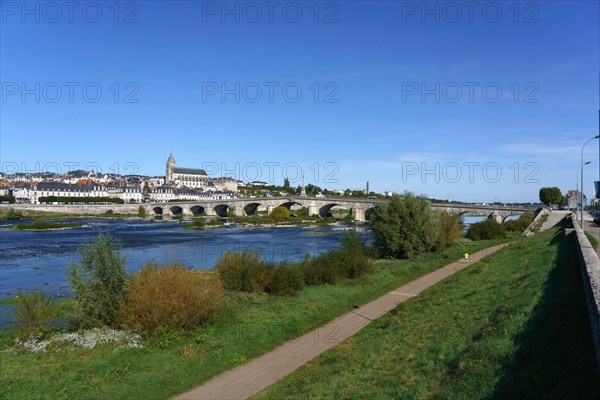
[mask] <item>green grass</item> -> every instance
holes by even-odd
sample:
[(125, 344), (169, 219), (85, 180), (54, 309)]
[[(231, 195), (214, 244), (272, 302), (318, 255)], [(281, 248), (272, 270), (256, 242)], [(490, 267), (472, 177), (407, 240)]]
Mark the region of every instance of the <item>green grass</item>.
[(589, 241), (592, 247), (596, 250), (598, 249), (598, 239), (591, 234), (587, 232), (585, 232), (585, 234)]
[(13, 230), (23, 230), (44, 231), (48, 230), (69, 229), (80, 228), (82, 225), (78, 223), (48, 223), (48, 222), (41, 224), (35, 222), (30, 224), (23, 224), (13, 225)]
[(44, 354), (15, 354), (3, 351), (12, 346), (13, 333), (4, 330), (0, 335), (0, 398), (32, 399), (37, 398), (95, 398), (102, 399), (125, 398), (166, 398), (185, 391), (221, 372), (260, 355), (282, 343), (324, 324), (335, 317), (388, 291), (462, 257), (465, 252), (471, 253), (503, 241), (490, 241), (472, 242), (464, 241), (459, 245), (438, 254), (426, 254), (414, 260), (376, 261), (374, 274), (357, 281), (345, 281), (337, 285), (309, 286), (294, 297), (274, 297), (255, 295), (241, 295), (230, 296), (226, 307), (217, 320), (202, 328), (184, 335), (167, 334), (145, 341), (143, 349), (117, 349), (111, 346), (90, 350), (77, 350)]
[(524, 240), (477, 263), (404, 303), (357, 334), (317, 358), (257, 396), (266, 399), (325, 398), (420, 399), (598, 399), (600, 395), (595, 368), (590, 330), (587, 321), (577, 255), (574, 240), (564, 241), (562, 232), (554, 229)]

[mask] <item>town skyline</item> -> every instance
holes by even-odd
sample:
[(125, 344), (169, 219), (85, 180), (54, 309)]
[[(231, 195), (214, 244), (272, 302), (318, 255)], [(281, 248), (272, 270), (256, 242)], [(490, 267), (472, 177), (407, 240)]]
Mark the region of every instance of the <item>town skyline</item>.
[[(526, 3), (487, 3), (471, 11), (458, 2), (461, 18), (454, 18), (442, 2), (434, 2), (427, 12), (419, 2), (356, 2), (300, 4), (300, 21), (281, 14), (280, 7), (270, 20), (266, 8), (255, 22), (240, 3), (232, 3), (233, 14), (210, 2), (177, 2), (164, 8), (160, 2), (135, 2), (137, 9), (103, 9), (101, 21), (90, 21), (79, 14), (68, 22), (66, 10), (59, 22), (16, 12), (3, 15), (0, 60), (2, 75), (0, 155), (3, 173), (17, 164), (22, 170), (53, 163), (97, 163), (103, 172), (134, 166), (147, 175), (162, 175), (164, 154), (173, 151), (181, 164), (202, 169), (214, 164), (236, 170), (257, 162), (263, 169), (262, 180), (269, 181), (264, 163), (299, 164), (305, 172), (306, 182), (333, 188), (336, 183), (322, 180), (335, 169), (335, 179), (344, 187), (361, 188), (368, 179), (375, 191), (409, 191), (438, 198), (457, 196), (469, 201), (531, 201), (541, 186), (558, 186), (564, 191), (577, 188), (582, 144), (598, 132), (598, 2), (576, 2), (564, 7), (560, 2)], [(598, 143), (590, 143), (584, 153), (584, 191), (593, 198), (593, 181), (599, 179)], [(284, 177), (280, 170), (271, 181), (280, 183)], [(483, 13), (483, 9), (500, 11), (497, 16)], [(155, 29), (162, 26), (176, 27), (163, 32)]]

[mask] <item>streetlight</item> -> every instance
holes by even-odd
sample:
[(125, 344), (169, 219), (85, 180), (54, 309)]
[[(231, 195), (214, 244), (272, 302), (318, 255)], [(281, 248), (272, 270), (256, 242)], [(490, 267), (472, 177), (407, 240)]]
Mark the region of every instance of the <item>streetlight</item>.
[(580, 207), (580, 223), (582, 230), (583, 231), (584, 231), (584, 227), (583, 212), (584, 207), (583, 200), (583, 154), (585, 146), (592, 140), (600, 138), (600, 135), (596, 135), (596, 136), (587, 140), (582, 147), (581, 154), (581, 189), (580, 196), (581, 200)]

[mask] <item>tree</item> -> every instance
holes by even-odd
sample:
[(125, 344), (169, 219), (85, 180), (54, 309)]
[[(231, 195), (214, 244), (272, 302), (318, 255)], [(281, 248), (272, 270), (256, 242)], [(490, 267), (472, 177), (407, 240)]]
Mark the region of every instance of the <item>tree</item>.
[(143, 205), (140, 205), (138, 208), (138, 216), (143, 217), (147, 216), (146, 215), (146, 211)]
[(436, 213), (437, 219), (437, 232), (438, 236), (437, 243), (437, 250), (442, 250), (448, 247), (450, 247), (456, 244), (460, 238), (462, 229), (460, 215), (456, 213), (448, 213), (444, 211), (440, 211)]
[(75, 314), (80, 326), (86, 328), (108, 326), (116, 327), (120, 321), (120, 308), (125, 298), (125, 286), (126, 280), (125, 259), (120, 253), (120, 247), (109, 234), (101, 233), (97, 238), (90, 242), (84, 242), (78, 251), (81, 258), (69, 266), (67, 271), (75, 297)]
[(288, 178), (286, 178), (284, 179), (283, 190), (285, 191), (289, 191), (290, 187), (290, 183)]
[(371, 217), (370, 223), (375, 239), (373, 243), (383, 257), (398, 258), (411, 258), (423, 252), (432, 250), (436, 246), (437, 238), (436, 218), (426, 198), (422, 196), (416, 196), (408, 191), (401, 195), (393, 195), (390, 204), (377, 205)]
[(561, 204), (564, 202), (564, 198), (559, 188), (557, 187), (542, 187), (539, 192), (539, 198), (541, 202), (547, 206), (549, 206), (552, 204)]

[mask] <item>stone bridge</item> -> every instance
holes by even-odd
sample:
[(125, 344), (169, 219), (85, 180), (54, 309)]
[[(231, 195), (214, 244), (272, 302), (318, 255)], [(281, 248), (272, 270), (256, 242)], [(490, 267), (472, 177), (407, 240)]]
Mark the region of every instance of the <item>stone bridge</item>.
[(219, 216), (226, 217), (230, 210), (236, 216), (247, 216), (256, 214), (259, 207), (265, 209), (269, 214), (275, 207), (282, 206), (290, 209), (295, 205), (306, 208), (309, 215), (315, 215), (325, 218), (333, 207), (337, 206), (349, 210), (353, 218), (357, 221), (366, 221), (370, 215), (378, 201), (374, 200), (358, 200), (338, 198), (292, 197), (262, 197), (258, 198), (231, 199), (227, 200), (209, 200), (178, 202), (143, 204), (148, 211), (157, 215), (198, 215), (205, 214), (209, 216)]
[[(205, 214), (209, 216), (227, 216), (230, 209), (235, 216), (246, 216), (255, 214), (259, 207), (266, 209), (269, 214), (275, 207), (283, 206), (289, 209), (294, 205), (305, 207), (310, 215), (316, 215), (325, 218), (331, 209), (336, 206), (347, 209), (355, 220), (361, 222), (368, 220), (376, 204), (382, 204), (387, 201), (362, 199), (298, 197), (268, 197), (219, 200), (206, 200), (156, 203), (145, 203), (141, 204), (149, 215), (162, 215), (167, 216), (180, 215), (189, 216)], [(137, 214), (140, 204), (77, 205), (25, 204), (1, 204), (0, 207), (18, 210), (29, 210), (73, 214), (102, 214), (109, 210), (119, 214)], [(432, 203), (430, 207), (451, 213), (483, 215), (502, 223), (508, 216), (528, 211), (535, 211), (536, 208), (500, 206), (488, 206), (469, 204), (441, 203)]]

